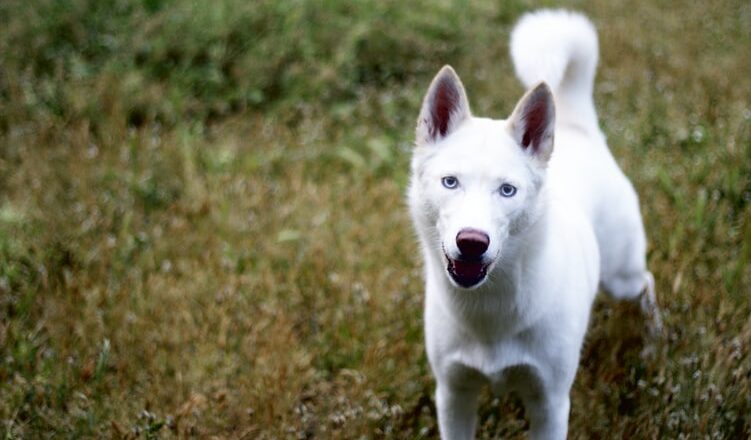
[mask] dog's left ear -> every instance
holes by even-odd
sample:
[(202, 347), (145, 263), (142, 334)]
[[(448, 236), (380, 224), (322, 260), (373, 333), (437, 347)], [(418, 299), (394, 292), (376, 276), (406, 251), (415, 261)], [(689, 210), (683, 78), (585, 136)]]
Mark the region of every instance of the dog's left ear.
[(424, 99), (421, 111), (418, 120), (416, 131), (416, 145), (434, 143), (446, 137), (457, 128), (460, 123), (471, 116), (469, 104), (465, 90), (457, 74), (451, 66), (445, 65), (434, 78)]
[(553, 150), (555, 118), (555, 107), (553, 97), (548, 86), (544, 82), (539, 84), (524, 95), (517, 105), (510, 118), (508, 128), (512, 137), (525, 151), (545, 164), (549, 160)]

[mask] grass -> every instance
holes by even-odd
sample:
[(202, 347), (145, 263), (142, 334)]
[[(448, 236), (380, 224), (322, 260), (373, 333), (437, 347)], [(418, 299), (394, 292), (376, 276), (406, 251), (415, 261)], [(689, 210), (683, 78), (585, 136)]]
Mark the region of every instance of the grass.
[[(197, 0), (7, 1), (0, 3), (0, 222), (0, 425), (4, 438), (172, 438), (177, 437), (280, 438), (435, 438), (432, 383), (422, 341), (422, 280), (417, 248), (403, 201), (414, 122), (422, 96), (432, 75), (445, 63), (453, 63), (465, 81), (476, 114), (505, 117), (521, 94), (507, 54), (508, 33), (516, 17), (533, 6), (522, 1), (479, 2), (313, 1), (218, 1), (210, 8)], [(751, 202), (751, 5), (744, 1), (719, 0), (711, 4), (596, 0), (564, 3), (589, 14), (598, 26), (602, 51), (595, 98), (613, 153), (639, 192), (650, 243), (649, 262), (655, 277), (668, 331), (655, 360), (641, 360), (642, 323), (634, 309), (601, 298), (596, 305), (572, 397), (571, 438), (741, 438), (751, 436)], [(527, 426), (517, 399), (483, 397), (479, 438), (521, 438)]]

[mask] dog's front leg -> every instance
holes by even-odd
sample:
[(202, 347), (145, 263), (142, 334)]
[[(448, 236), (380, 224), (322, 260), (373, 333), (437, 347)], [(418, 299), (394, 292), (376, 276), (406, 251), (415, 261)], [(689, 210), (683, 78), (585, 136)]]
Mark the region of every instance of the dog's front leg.
[(477, 416), (479, 387), (473, 386), (458, 386), (446, 383), (439, 383), (436, 389), (436, 399), (439, 427), (442, 439), (447, 440), (469, 440), (474, 438)]
[(525, 406), (530, 422), (530, 438), (536, 440), (558, 440), (565, 439), (567, 435), (570, 401), (568, 392), (563, 393), (559, 392), (546, 392), (541, 395), (536, 396), (532, 398), (525, 399)]

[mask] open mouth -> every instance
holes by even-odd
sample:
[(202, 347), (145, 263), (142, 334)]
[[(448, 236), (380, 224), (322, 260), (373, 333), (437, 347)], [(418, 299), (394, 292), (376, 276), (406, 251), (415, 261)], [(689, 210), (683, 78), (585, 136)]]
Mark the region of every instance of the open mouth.
[(447, 270), (452, 279), (461, 287), (468, 288), (475, 286), (485, 279), (489, 265), (479, 260), (474, 261), (462, 260), (454, 260), (447, 256), (446, 257), (448, 261)]

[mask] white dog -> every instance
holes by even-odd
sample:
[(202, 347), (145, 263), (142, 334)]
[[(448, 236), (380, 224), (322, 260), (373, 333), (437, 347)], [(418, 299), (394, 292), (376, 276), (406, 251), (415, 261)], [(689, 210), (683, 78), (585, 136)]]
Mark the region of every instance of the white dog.
[(506, 121), (472, 117), (462, 83), (452, 68), (446, 65), (432, 81), (418, 120), (408, 201), (424, 255), (426, 284), (425, 329), (428, 358), (437, 381), (436, 398), (440, 431), (446, 439), (466, 439), (474, 436), (479, 388), (488, 382), (495, 392), (515, 390), (525, 403), (533, 438), (558, 439), (566, 438), (570, 405), (569, 394), (576, 371), (592, 304), (599, 285), (614, 298), (639, 300), (657, 328), (660, 324), (651, 275), (645, 261), (646, 241), (635, 190), (614, 161), (599, 128), (591, 94), (599, 49), (595, 29), (584, 16), (564, 11), (541, 11), (524, 16), (512, 32), (511, 52), (518, 76), (529, 89)]

